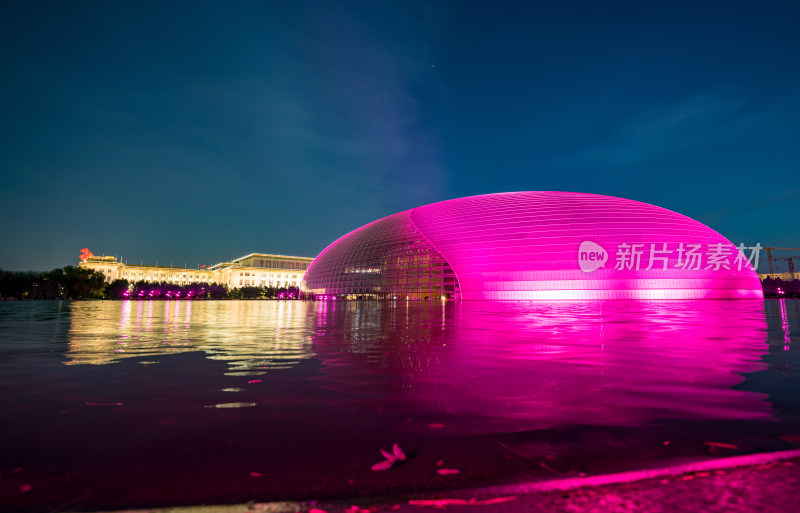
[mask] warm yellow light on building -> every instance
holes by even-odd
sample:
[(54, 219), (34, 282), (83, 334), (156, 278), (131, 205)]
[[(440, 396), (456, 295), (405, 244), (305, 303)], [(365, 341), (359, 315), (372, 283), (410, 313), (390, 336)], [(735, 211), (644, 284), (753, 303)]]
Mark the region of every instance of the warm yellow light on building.
[(305, 272), (314, 258), (280, 255), (253, 253), (228, 262), (222, 262), (208, 267), (204, 265), (194, 269), (169, 266), (131, 265), (118, 261), (114, 256), (93, 256), (90, 252), (90, 256), (82, 255), (79, 267), (91, 269), (103, 274), (107, 282), (124, 279), (132, 283), (140, 281), (173, 283), (183, 285), (198, 282), (222, 285), (232, 288), (239, 288), (249, 286), (300, 287)]

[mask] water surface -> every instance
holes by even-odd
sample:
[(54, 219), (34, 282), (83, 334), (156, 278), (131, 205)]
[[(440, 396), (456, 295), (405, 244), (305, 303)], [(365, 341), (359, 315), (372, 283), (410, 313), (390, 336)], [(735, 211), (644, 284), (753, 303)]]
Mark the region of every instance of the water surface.
[[(686, 460), (785, 448), (800, 440), (798, 360), (793, 344), (800, 318), (799, 301), (740, 301), (484, 302), (108, 301), (103, 302), (0, 302), (0, 434), (9, 446), (0, 458), (0, 506), (23, 509), (84, 509), (333, 497), (433, 489), (639, 468)], [(380, 473), (369, 469), (396, 442), (410, 455), (404, 464)], [(729, 443), (737, 449), (718, 449), (703, 442)], [(439, 476), (438, 468), (459, 469), (459, 474)]]

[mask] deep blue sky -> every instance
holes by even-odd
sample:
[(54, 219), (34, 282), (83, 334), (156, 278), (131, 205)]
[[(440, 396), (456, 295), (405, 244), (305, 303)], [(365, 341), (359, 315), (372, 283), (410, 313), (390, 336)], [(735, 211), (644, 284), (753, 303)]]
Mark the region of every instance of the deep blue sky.
[(337, 2), (292, 0), (283, 2), (5, 2), (0, 9), (0, 76), (1, 268), (48, 269), (78, 262), (78, 250), (87, 246), (97, 254), (123, 255), (129, 262), (209, 264), (255, 252), (313, 256), (342, 234), (378, 218), (422, 204), (469, 195), (518, 190), (569, 190), (621, 196), (666, 207), (704, 222), (735, 242), (800, 246), (800, 2), (501, 2), (391, 1)]

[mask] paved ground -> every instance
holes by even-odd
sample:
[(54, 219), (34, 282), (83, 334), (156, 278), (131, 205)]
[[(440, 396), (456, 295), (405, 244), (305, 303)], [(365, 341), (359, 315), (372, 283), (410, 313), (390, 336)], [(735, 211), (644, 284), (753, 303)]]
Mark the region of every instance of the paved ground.
[(582, 479), (571, 479), (422, 495), (353, 499), (348, 501), (320, 503), (275, 503), (144, 510), (139, 511), (186, 513), (217, 513), (352, 512), (366, 513), (390, 511), (431, 511), (444, 509), (457, 512), (505, 513), (518, 511), (583, 513), (588, 512), (752, 512), (778, 513), (800, 511), (800, 450), (724, 459), (636, 473), (611, 474)]

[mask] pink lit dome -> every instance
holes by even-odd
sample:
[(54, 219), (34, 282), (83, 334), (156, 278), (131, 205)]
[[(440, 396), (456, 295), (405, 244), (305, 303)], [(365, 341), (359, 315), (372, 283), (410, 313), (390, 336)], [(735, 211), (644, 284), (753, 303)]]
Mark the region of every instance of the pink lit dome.
[(760, 281), (746, 254), (720, 234), (697, 221), (663, 208), (622, 198), (574, 192), (512, 192), (460, 198), (418, 207), (383, 218), (350, 232), (331, 244), (313, 261), (305, 275), (305, 289), (326, 298), (510, 300), (683, 299), (763, 298)]

